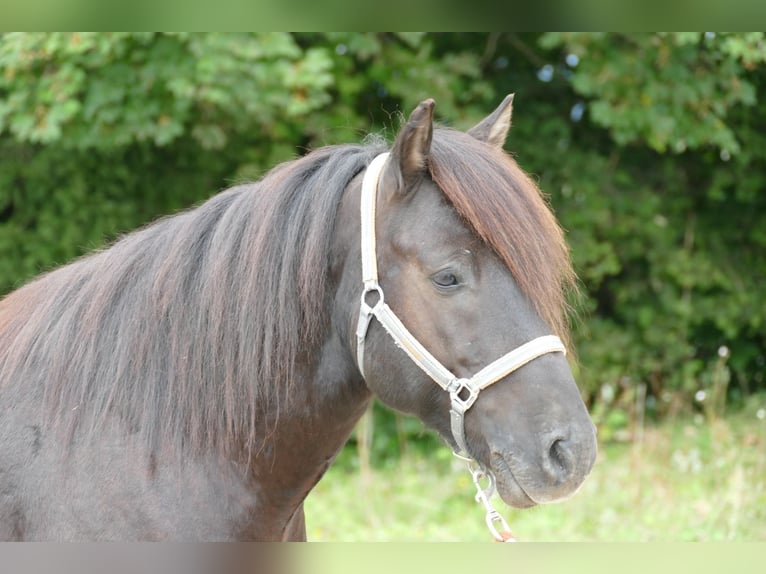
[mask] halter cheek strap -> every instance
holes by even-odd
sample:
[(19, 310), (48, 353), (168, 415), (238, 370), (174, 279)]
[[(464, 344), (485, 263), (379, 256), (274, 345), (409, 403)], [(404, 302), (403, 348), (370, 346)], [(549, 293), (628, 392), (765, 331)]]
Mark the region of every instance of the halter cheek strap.
[[(464, 415), (476, 401), (481, 391), (533, 360), (547, 353), (560, 352), (565, 354), (566, 350), (559, 337), (551, 335), (538, 337), (522, 345), (489, 364), (468, 379), (458, 377), (440, 363), (409, 331), (385, 302), (383, 290), (378, 281), (375, 228), (376, 197), (379, 178), (389, 154), (384, 153), (377, 156), (368, 167), (363, 180), (361, 200), (361, 242), (363, 277), (363, 285), (357, 329), (357, 366), (364, 377), (364, 355), (366, 334), (374, 316), (399, 347), (406, 352), (410, 359), (443, 389), (450, 394), (451, 431), (460, 451), (467, 452), (464, 429)], [(374, 303), (368, 300), (376, 297)]]

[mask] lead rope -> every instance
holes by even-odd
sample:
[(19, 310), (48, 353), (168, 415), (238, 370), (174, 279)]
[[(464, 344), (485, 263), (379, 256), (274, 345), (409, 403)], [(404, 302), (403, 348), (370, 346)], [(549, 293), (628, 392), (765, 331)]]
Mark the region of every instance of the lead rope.
[[(487, 473), (472, 459), (453, 452), (454, 456), (465, 462), (475, 487), (477, 491), (474, 499), (483, 506), (485, 511), (485, 521), (489, 530), (496, 542), (516, 542), (517, 540), (512, 533), (508, 524), (504, 518), (494, 507), (491, 502), (491, 498), (495, 491), (495, 479), (492, 473)], [(489, 481), (486, 488), (482, 486), (481, 481), (485, 478)], [(499, 531), (496, 524), (500, 527)]]

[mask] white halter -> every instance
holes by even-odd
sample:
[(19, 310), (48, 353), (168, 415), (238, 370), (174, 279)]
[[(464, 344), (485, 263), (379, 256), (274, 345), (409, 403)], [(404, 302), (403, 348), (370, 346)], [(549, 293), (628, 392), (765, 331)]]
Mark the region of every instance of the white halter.
[[(531, 361), (545, 354), (555, 352), (567, 353), (559, 337), (551, 335), (538, 337), (520, 346), (486, 366), (469, 379), (459, 378), (442, 365), (408, 330), (385, 302), (382, 287), (378, 284), (375, 226), (376, 200), (378, 181), (389, 154), (383, 152), (371, 162), (364, 176), (361, 195), (361, 244), (363, 275), (363, 290), (357, 329), (357, 365), (364, 377), (364, 354), (365, 340), (369, 325), (373, 317), (377, 319), (399, 347), (407, 353), (414, 363), (433, 379), (441, 388), (450, 393), (451, 405), (451, 431), (460, 451), (467, 453), (464, 431), (464, 414), (477, 400), (479, 392)], [(379, 299), (371, 306), (367, 302), (366, 297), (374, 291)]]

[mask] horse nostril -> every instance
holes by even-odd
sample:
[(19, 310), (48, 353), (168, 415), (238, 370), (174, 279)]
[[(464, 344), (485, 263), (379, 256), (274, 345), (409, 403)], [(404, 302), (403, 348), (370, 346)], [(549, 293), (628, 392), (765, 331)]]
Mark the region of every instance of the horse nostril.
[(548, 452), (548, 469), (555, 478), (561, 481), (565, 481), (571, 475), (574, 466), (573, 461), (573, 457), (569, 443), (566, 439), (557, 438), (552, 442)]

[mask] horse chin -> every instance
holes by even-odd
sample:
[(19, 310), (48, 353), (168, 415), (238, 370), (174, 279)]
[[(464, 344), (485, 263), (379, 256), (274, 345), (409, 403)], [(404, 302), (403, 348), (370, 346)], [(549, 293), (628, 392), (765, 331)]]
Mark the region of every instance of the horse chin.
[(517, 480), (506, 460), (501, 455), (495, 455), (492, 460), (491, 469), (495, 477), (497, 491), (501, 499), (508, 505), (512, 507), (522, 509), (535, 506), (539, 503), (532, 499)]

